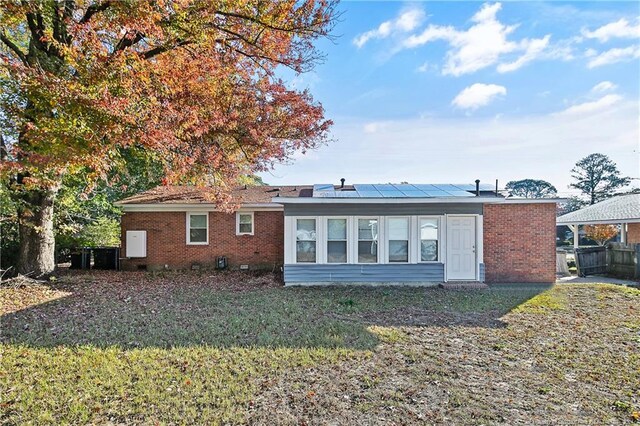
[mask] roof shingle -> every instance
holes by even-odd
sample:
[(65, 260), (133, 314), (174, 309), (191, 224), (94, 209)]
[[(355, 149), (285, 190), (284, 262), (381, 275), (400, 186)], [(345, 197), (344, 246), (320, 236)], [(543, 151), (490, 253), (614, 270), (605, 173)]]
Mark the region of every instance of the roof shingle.
[(587, 224), (592, 223), (594, 224), (607, 222), (609, 223), (617, 221), (624, 222), (640, 222), (640, 194), (630, 194), (628, 195), (622, 195), (613, 197), (581, 209), (558, 217), (557, 222), (558, 225), (569, 224)]
[[(215, 193), (213, 189), (191, 186), (159, 186), (152, 189), (121, 200), (118, 204), (124, 205), (147, 204), (213, 204), (212, 197)], [(258, 204), (271, 203), (272, 197), (301, 197), (310, 196), (312, 187), (303, 185), (293, 186), (268, 186), (249, 186), (236, 188), (231, 193), (233, 202), (240, 204)]]

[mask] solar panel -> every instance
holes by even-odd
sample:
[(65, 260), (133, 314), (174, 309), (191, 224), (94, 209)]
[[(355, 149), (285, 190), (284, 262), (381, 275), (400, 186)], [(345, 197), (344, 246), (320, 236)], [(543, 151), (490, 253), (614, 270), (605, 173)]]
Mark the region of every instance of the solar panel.
[[(353, 184), (354, 190), (344, 190), (346, 191), (335, 190), (334, 186), (330, 184), (315, 184), (314, 189), (313, 196), (319, 198), (438, 198), (461, 197), (474, 197), (476, 188), (475, 184)], [(480, 190), (485, 191), (492, 191), (494, 188), (489, 184), (480, 184)]]

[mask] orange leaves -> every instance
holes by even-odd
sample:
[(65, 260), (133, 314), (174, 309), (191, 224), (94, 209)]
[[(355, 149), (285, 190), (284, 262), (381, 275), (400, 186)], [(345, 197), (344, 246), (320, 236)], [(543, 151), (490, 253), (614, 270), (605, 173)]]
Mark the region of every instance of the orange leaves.
[(35, 53), (21, 46), (29, 61), (22, 61), (12, 49), (2, 50), (1, 71), (10, 77), (0, 88), (1, 113), (13, 124), (15, 165), (36, 179), (72, 166), (87, 166), (99, 177), (111, 166), (110, 153), (122, 147), (137, 146), (151, 152), (166, 164), (166, 183), (189, 182), (216, 185), (224, 189), (241, 175), (268, 168), (275, 162), (286, 160), (297, 150), (313, 149), (327, 140), (330, 122), (324, 118), (324, 110), (308, 93), (289, 90), (274, 76), (277, 69), (283, 66), (299, 71), (312, 68), (320, 56), (311, 43), (316, 39), (327, 35), (335, 15), (333, 3), (309, 1), (244, 2), (180, 0), (171, 2), (150, 0), (133, 2), (78, 1), (75, 10), (61, 20), (62, 8), (28, 8), (43, 28), (32, 29), (28, 24), (27, 10), (15, 7), (0, 18), (16, 38), (37, 40)]
[(597, 242), (598, 244), (603, 245), (609, 240), (613, 238), (617, 235), (618, 231), (616, 225), (586, 225), (584, 228), (586, 237)]

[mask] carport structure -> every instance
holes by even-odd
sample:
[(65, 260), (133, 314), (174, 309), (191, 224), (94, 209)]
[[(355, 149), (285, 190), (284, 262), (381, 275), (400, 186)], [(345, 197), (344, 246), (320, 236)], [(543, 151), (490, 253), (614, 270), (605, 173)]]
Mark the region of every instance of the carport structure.
[(579, 244), (579, 225), (619, 224), (621, 231), (621, 243), (640, 243), (640, 194), (628, 194), (616, 196), (567, 214), (560, 216), (556, 219), (557, 226), (565, 225), (569, 227), (573, 233), (574, 239), (574, 248), (577, 248)]

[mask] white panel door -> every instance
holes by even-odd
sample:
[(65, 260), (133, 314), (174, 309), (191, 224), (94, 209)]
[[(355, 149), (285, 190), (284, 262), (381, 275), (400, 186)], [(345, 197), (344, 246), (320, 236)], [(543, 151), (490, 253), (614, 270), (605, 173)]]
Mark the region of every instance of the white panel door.
[(447, 216), (447, 255), (446, 260), (447, 276), (447, 280), (476, 280), (476, 218), (472, 216)]

